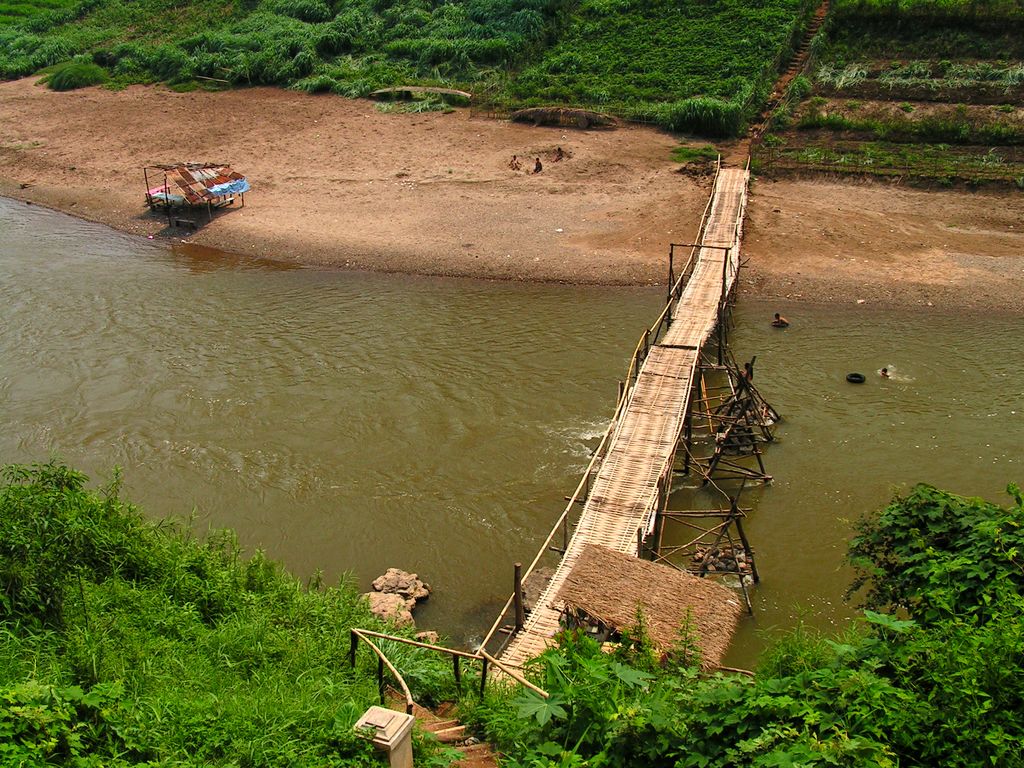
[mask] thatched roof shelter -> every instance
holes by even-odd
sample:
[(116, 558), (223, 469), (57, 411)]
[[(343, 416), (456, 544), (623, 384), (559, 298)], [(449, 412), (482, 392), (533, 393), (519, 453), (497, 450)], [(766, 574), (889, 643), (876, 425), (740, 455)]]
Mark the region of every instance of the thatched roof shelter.
[(742, 612), (741, 602), (732, 590), (718, 583), (607, 548), (591, 544), (586, 546), (555, 598), (556, 607), (582, 612), (611, 628), (621, 630), (635, 626), (638, 605), (642, 612), (650, 639), (659, 650), (668, 650), (679, 640), (681, 629), (689, 619), (705, 669), (719, 665), (731, 640)]
[(150, 165), (143, 169), (147, 188), (146, 201), (149, 206), (188, 206), (219, 205), (233, 199), (233, 195), (241, 195), (244, 203), (244, 194), (250, 187), (246, 177), (223, 164), (207, 163), (181, 163), (169, 165)]

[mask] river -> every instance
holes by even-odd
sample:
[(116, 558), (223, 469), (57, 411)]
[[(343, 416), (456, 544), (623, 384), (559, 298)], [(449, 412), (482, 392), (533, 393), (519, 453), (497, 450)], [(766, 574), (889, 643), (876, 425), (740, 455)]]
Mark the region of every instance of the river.
[[(116, 465), (124, 468), (125, 495), (154, 517), (192, 518), (195, 528), (234, 527), (246, 549), (262, 548), (302, 578), (319, 570), (331, 581), (350, 571), (362, 586), (391, 565), (418, 572), (436, 589), (416, 621), (463, 641), (480, 636), (511, 589), (512, 562), (529, 560), (573, 489), (612, 410), (616, 389), (639, 334), (660, 311), (663, 290), (530, 285), (399, 277), (291, 268), (180, 246), (172, 251), (37, 207), (0, 199), (0, 399), (0, 462), (42, 461), (54, 453), (102, 482)], [(852, 615), (840, 596), (850, 577), (841, 564), (851, 518), (885, 503), (894, 490), (921, 479), (963, 493), (999, 498), (1007, 481), (1021, 479), (1019, 447), (1024, 399), (1014, 356), (1024, 344), (1024, 328), (1013, 318), (888, 313), (871, 306), (770, 305), (741, 298), (732, 341), (739, 360), (758, 354), (756, 384), (785, 418), (764, 458), (776, 481), (743, 497), (754, 506), (747, 526), (763, 581), (754, 593), (755, 617), (743, 624), (730, 660), (750, 665), (769, 628), (791, 626), (796, 615), (825, 628)], [(783, 332), (770, 328), (766, 318), (780, 310), (794, 323)], [(869, 374), (858, 388), (842, 378), (851, 369)], [(884, 364), (895, 374), (884, 382), (873, 373)]]

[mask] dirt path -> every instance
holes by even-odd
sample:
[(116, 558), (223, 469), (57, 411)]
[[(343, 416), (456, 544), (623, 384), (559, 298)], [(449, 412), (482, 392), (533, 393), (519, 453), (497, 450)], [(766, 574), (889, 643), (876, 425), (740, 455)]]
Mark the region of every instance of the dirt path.
[[(224, 92), (178, 94), (164, 88), (133, 87), (118, 93), (98, 88), (55, 94), (28, 79), (0, 84), (0, 194), (47, 205), (142, 236), (181, 237), (143, 207), (143, 164), (196, 160), (229, 162), (249, 176), (253, 185), (245, 208), (226, 211), (188, 240), (196, 243), (259, 257), (329, 267), (504, 279), (616, 284), (664, 282), (668, 242), (690, 242), (709, 194), (708, 180), (680, 173), (669, 152), (679, 142), (663, 132), (634, 127), (588, 132), (527, 126), (471, 117), (469, 113), (382, 114), (369, 102), (261, 88)], [(807, 301), (866, 301), (945, 308), (993, 307), (1024, 310), (1024, 195), (1014, 192), (919, 191), (881, 184), (758, 180), (753, 183), (745, 240), (747, 262), (741, 285), (748, 292)], [(545, 163), (539, 176), (507, 168), (511, 154)], [(721, 146), (727, 159), (735, 159), (744, 142)], [(562, 163), (551, 160), (558, 145), (569, 155)]]

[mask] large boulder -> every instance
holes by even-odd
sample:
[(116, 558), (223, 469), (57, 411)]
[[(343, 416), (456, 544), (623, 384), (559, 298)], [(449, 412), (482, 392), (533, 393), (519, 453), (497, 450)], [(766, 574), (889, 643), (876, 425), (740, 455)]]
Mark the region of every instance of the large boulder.
[(417, 574), (406, 572), (396, 568), (389, 568), (384, 574), (373, 581), (372, 588), (374, 592), (398, 595), (411, 602), (409, 607), (412, 608), (417, 602), (428, 599), (431, 593), (431, 587), (418, 578)]
[(367, 600), (372, 613), (383, 620), (392, 622), (398, 627), (414, 626), (414, 620), (410, 610), (413, 604), (397, 594), (380, 592), (370, 592), (363, 595)]

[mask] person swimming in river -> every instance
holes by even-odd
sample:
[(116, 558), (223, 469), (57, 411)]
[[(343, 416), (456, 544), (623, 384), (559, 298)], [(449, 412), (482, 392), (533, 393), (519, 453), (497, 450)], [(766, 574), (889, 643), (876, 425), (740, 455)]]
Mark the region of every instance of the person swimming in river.
[(517, 156), (518, 155), (513, 155), (511, 159), (508, 164), (510, 169), (517, 171), (521, 169), (521, 164)]
[(563, 149), (559, 145), (555, 151), (553, 159), (556, 162), (563, 160), (565, 156)]
[(535, 164), (533, 172), (534, 174), (538, 174), (542, 172), (543, 167), (541, 161), (538, 156), (535, 161)]
[(879, 372), (879, 374), (882, 378), (886, 378), (886, 379), (890, 378), (890, 374), (887, 367), (883, 367)]
[(778, 328), (784, 328), (790, 325), (789, 321), (778, 313), (775, 313), (774, 318), (771, 323), (772, 326)]

